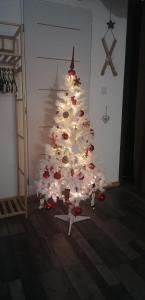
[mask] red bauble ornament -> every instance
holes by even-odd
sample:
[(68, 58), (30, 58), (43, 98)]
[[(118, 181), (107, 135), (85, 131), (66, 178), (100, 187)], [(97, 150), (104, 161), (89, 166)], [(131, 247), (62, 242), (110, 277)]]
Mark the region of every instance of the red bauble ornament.
[(76, 105), (77, 104), (77, 100), (74, 95), (73, 97), (72, 95), (71, 100), (73, 105)]
[(45, 170), (43, 174), (43, 177), (46, 179), (50, 176), (48, 170)]
[(69, 136), (68, 135), (68, 134), (64, 132), (62, 135), (63, 139), (66, 140), (67, 140)]
[(54, 178), (58, 180), (60, 180), (61, 176), (61, 173), (59, 172), (55, 172), (54, 174)]
[(92, 144), (90, 145), (88, 150), (92, 152), (94, 150), (94, 146)]
[(80, 206), (75, 206), (77, 207), (73, 207), (71, 211), (71, 213), (75, 216), (80, 215), (82, 212), (82, 210)]
[(94, 169), (95, 167), (96, 166), (92, 163), (90, 163), (89, 166), (90, 169)]
[(96, 196), (97, 200), (100, 201), (104, 201), (105, 199), (105, 193), (101, 192), (98, 192)]
[(84, 111), (82, 109), (79, 114), (80, 118), (81, 117), (84, 115)]
[(68, 75), (71, 76), (75, 76), (76, 73), (75, 70), (71, 69), (69, 70), (68, 71)]
[(53, 204), (49, 202), (45, 202), (44, 204), (44, 208), (47, 210), (49, 210), (53, 208)]

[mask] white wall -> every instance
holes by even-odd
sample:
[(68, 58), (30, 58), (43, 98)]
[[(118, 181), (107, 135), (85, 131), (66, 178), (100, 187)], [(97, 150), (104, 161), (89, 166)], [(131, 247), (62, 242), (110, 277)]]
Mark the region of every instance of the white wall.
[[(121, 124), (122, 101), (124, 69), (125, 49), (126, 27), (126, 17), (120, 17), (112, 14), (112, 18), (116, 23), (114, 32), (117, 39), (117, 44), (113, 54), (113, 60), (119, 75), (114, 78), (108, 67), (106, 74), (102, 77), (100, 75), (100, 71), (105, 58), (105, 54), (101, 43), (101, 39), (105, 32), (106, 28), (106, 23), (109, 17), (109, 12), (104, 4), (106, 0), (86, 0), (82, 1), (72, 0), (52, 0), (52, 2), (57, 2), (86, 8), (92, 11), (93, 16), (92, 31), (92, 43), (91, 66), (91, 81), (89, 105), (90, 118), (96, 134), (95, 138), (96, 150), (96, 154), (98, 161), (98, 163), (105, 173), (108, 181), (118, 181), (119, 165), (120, 138)], [(6, 0), (4, 1), (0, 1), (0, 21), (20, 22), (20, 0)], [(102, 121), (102, 116), (105, 111), (105, 106), (108, 105), (108, 112), (110, 115), (110, 121), (105, 125)], [(111, 1), (112, 3), (122, 2), (124, 13), (127, 9), (127, 0), (122, 1)], [(104, 88), (105, 86), (106, 94), (102, 94)]]
[(7, 22), (16, 23), (20, 23), (21, 21), (21, 13), (20, 6), (21, 0), (1, 0), (0, 3), (0, 21)]
[[(120, 142), (121, 130), (122, 101), (123, 99), (123, 89), (124, 71), (126, 39), (126, 29), (127, 21), (126, 17), (127, 13), (127, 0), (123, 0), (119, 1), (113, 0), (111, 2), (107, 0), (86, 0), (79, 2), (76, 0), (66, 1), (68, 0), (54, 0), (51, 2), (56, 2), (74, 5), (79, 5), (80, 7), (84, 7), (92, 11), (93, 18), (92, 29), (92, 42), (91, 65), (91, 80), (89, 104), (90, 119), (93, 127), (95, 130), (95, 148), (97, 161), (99, 166), (104, 172), (108, 182), (114, 182), (118, 181), (119, 175)], [(114, 77), (109, 66), (104, 76), (99, 75), (105, 59), (105, 53), (101, 41), (101, 39), (104, 35), (107, 29), (106, 23), (109, 19), (109, 3), (112, 3), (112, 19), (115, 23), (114, 33), (117, 40), (117, 43), (112, 56), (116, 68), (119, 76)], [(102, 120), (102, 116), (105, 112), (105, 106), (108, 105), (108, 112), (110, 116), (110, 121), (105, 125)], [(108, 41), (110, 46), (111, 38), (109, 37)]]
[[(16, 124), (15, 111), (15, 100), (13, 95), (4, 95), (0, 93), (0, 198), (6, 197), (10, 197), (16, 195), (17, 191), (17, 171), (16, 138), (16, 132), (15, 128)], [(5, 22), (20, 23), (20, 4), (19, 0), (6, 0), (4, 1), (0, 1), (0, 21)], [(9, 33), (10, 27), (0, 26), (0, 32), (4, 34)]]
[[(114, 77), (109, 67), (108, 67), (104, 76), (100, 76), (100, 72), (105, 58), (105, 53), (101, 41), (107, 27), (106, 22), (109, 18), (109, 13), (100, 0), (96, 2), (97, 9), (93, 11), (92, 54), (91, 58), (92, 62), (91, 69), (91, 77), (90, 100), (90, 116), (95, 132), (96, 156), (98, 157), (98, 161), (105, 173), (108, 182), (118, 182), (119, 172), (120, 141), (121, 129), (121, 124), (123, 89), (124, 72), (126, 32), (126, 18), (120, 18), (114, 15), (111, 17), (116, 24), (115, 25), (114, 33), (117, 40), (117, 43), (112, 56), (114, 64), (118, 73), (118, 76)], [(105, 112), (105, 106), (108, 105), (108, 112), (110, 116), (109, 122), (105, 125), (102, 121), (102, 116)], [(124, 4), (124, 12), (127, 12), (127, 0)], [(109, 45), (111, 41), (109, 38)], [(102, 91), (105, 90), (105, 93)]]
[[(56, 88), (56, 72), (57, 74), (57, 88), (59, 89), (64, 87), (64, 77), (70, 65), (73, 45), (75, 46), (75, 69), (82, 82), (82, 86), (85, 90), (87, 101), (89, 97), (90, 75), (91, 39), (91, 33), (92, 15), (88, 10), (80, 8), (72, 7), (65, 5), (48, 2), (43, 2), (39, 0), (31, 0), (30, 2), (24, 1), (24, 18), (25, 34), (26, 56), (26, 73), (28, 112), (28, 134), (29, 156), (29, 184), (30, 193), (34, 193), (36, 187), (34, 183), (39, 175), (40, 160), (45, 152), (45, 147), (48, 142), (49, 126), (52, 127), (56, 110), (55, 105), (57, 98), (56, 92), (51, 92), (48, 89)], [(45, 26), (41, 24), (50, 24), (53, 26)]]

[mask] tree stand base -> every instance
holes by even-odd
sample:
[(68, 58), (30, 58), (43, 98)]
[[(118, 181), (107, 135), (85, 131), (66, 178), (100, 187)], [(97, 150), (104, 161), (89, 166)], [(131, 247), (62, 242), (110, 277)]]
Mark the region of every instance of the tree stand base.
[(84, 216), (75, 216), (70, 212), (69, 211), (68, 215), (55, 215), (54, 217), (62, 220), (66, 222), (69, 222), (69, 226), (68, 235), (69, 237), (71, 233), (71, 229), (73, 224), (74, 223), (82, 221), (89, 219), (90, 219), (90, 217)]

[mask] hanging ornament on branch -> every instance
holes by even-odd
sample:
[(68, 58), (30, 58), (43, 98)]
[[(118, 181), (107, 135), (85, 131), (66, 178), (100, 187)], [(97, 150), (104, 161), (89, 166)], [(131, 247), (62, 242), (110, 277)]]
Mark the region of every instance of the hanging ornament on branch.
[(81, 118), (84, 114), (84, 111), (82, 110), (80, 110), (79, 115)]
[(44, 208), (47, 210), (49, 210), (53, 208), (54, 206), (54, 204), (48, 201), (45, 201), (44, 204)]
[(56, 136), (53, 132), (50, 138), (50, 142), (51, 140), (52, 145), (56, 145), (57, 134)]
[(65, 131), (62, 135), (63, 139), (66, 140), (70, 137), (68, 135)]
[(88, 149), (90, 152), (94, 151), (94, 145), (91, 144)]
[(74, 95), (73, 97), (72, 95), (71, 100), (72, 104), (75, 105), (77, 104), (77, 101)]
[(107, 110), (107, 106), (106, 105), (105, 112), (105, 113), (102, 117), (102, 119), (105, 124), (109, 121), (110, 117), (108, 114)]
[(48, 179), (50, 175), (48, 171), (49, 170), (45, 170), (43, 174), (43, 178)]
[(65, 155), (62, 159), (62, 162), (65, 164), (67, 164), (69, 161), (68, 157), (66, 156)]
[(68, 118), (69, 116), (69, 114), (66, 110), (63, 114), (63, 118)]
[(62, 179), (61, 178), (61, 173), (59, 172), (55, 172), (54, 174), (54, 178), (58, 180)]

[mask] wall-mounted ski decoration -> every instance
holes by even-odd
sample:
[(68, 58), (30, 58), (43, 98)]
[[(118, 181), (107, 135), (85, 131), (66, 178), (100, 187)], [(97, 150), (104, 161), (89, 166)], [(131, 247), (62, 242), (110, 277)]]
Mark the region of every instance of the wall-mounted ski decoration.
[[(106, 70), (109, 65), (111, 69), (113, 75), (116, 76), (118, 75), (113, 62), (112, 58), (112, 54), (114, 50), (115, 46), (117, 42), (117, 41), (114, 35), (113, 31), (115, 24), (116, 23), (112, 21), (111, 16), (111, 8), (110, 11), (110, 19), (107, 23), (108, 28), (107, 31), (102, 39), (103, 48), (104, 48), (106, 54), (106, 58), (103, 66), (101, 71), (101, 75), (104, 75)], [(106, 41), (106, 37), (109, 31), (111, 32), (113, 39), (110, 49), (109, 48)]]

